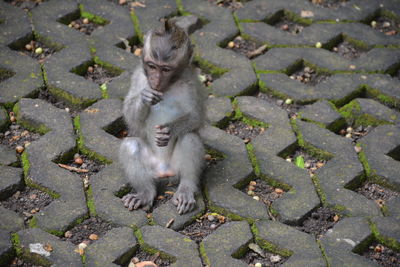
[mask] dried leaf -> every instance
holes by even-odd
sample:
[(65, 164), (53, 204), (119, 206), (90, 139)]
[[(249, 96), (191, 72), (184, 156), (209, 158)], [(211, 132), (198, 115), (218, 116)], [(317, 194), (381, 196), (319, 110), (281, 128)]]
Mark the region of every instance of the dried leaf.
[(88, 108), (90, 109), (85, 109), (85, 112), (90, 113), (96, 113), (100, 111), (99, 109), (95, 108)]
[(90, 234), (89, 237), (90, 240), (98, 240), (99, 239), (98, 235), (94, 234)]
[(314, 13), (312, 11), (306, 10), (302, 10), (301, 13), (301, 17), (305, 18), (314, 17)]

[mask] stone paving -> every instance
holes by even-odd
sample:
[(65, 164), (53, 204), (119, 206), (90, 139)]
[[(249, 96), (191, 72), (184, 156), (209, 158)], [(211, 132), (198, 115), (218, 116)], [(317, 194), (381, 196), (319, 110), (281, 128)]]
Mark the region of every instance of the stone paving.
[[(236, 1), (194, 0), (148, 0), (134, 1), (92, 0), (6, 1), (0, 1), (0, 130), (2, 138), (6, 140), (11, 121), (41, 135), (39, 139), (25, 145), (22, 155), (6, 144), (0, 144), (0, 266), (12, 266), (15, 257), (36, 265), (50, 266), (126, 266), (139, 249), (168, 260), (172, 266), (254, 266), (244, 262), (244, 255), (255, 247), (279, 257), (272, 266), (377, 266), (383, 264), (363, 256), (375, 241), (399, 253), (400, 245), (400, 2), (396, 0), (350, 0), (346, 1), (268, 0)], [(128, 90), (130, 73), (140, 61), (137, 53), (145, 32), (157, 25), (160, 19), (174, 17), (190, 32), (195, 48), (194, 64), (199, 67), (200, 78), (209, 73), (213, 81), (203, 89), (208, 91), (207, 108), (208, 124), (200, 131), (210, 159), (216, 160), (203, 171), (201, 193), (197, 197), (197, 209), (180, 216), (170, 201), (159, 203), (150, 214), (140, 210), (131, 212), (124, 208), (120, 199), (128, 189), (116, 156), (121, 139), (116, 136), (125, 129), (121, 111), (122, 100)], [(80, 251), (77, 245), (61, 239), (71, 229), (89, 217), (98, 217), (113, 225), (112, 229)], [(52, 197), (52, 203), (27, 217), (1, 204), (25, 188), (36, 188)], [(57, 165), (71, 159), (77, 152), (105, 166), (84, 183), (78, 174)], [(319, 207), (329, 208), (335, 215), (333, 228), (318, 236), (301, 229)], [(219, 218), (219, 226), (200, 242), (195, 242), (181, 230), (210, 216)], [(226, 132), (227, 124), (238, 121), (262, 131), (250, 141)], [(366, 183), (379, 185), (382, 194), (392, 194), (389, 199), (369, 199), (358, 190)], [(254, 193), (258, 180), (267, 183), (279, 197), (268, 203)], [(250, 58), (231, 49), (239, 39), (263, 48)], [(91, 66), (110, 72), (108, 80), (96, 83), (86, 78)], [(311, 169), (297, 163), (299, 151), (303, 151), (319, 164)], [(91, 33), (70, 23), (86, 17), (94, 28)], [(342, 42), (360, 53), (350, 58), (339, 53)], [(41, 255), (33, 251), (31, 245), (37, 243), (44, 245)], [(33, 40), (44, 52), (28, 46)], [(306, 83), (313, 77), (320, 77), (312, 83)], [(44, 93), (51, 97), (40, 97)]]

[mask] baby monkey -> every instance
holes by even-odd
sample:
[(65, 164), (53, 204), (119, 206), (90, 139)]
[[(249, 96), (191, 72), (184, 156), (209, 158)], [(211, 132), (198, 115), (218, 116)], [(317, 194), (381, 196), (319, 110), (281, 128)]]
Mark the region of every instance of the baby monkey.
[(179, 186), (173, 197), (172, 201), (180, 214), (193, 210), (195, 206), (195, 196), (203, 164), (204, 148), (197, 131), (203, 124), (204, 118), (204, 102), (203, 91), (191, 63), (193, 49), (188, 35), (171, 20), (164, 20), (160, 29), (148, 32), (145, 37), (141, 65), (137, 67), (132, 76), (130, 89), (123, 104), (123, 114), (129, 130), (128, 136), (121, 143), (119, 157), (129, 182), (136, 192), (125, 195), (122, 199), (124, 204), (129, 210), (141, 208), (147, 210), (151, 209), (157, 190), (156, 185), (163, 177), (171, 177), (179, 179)]

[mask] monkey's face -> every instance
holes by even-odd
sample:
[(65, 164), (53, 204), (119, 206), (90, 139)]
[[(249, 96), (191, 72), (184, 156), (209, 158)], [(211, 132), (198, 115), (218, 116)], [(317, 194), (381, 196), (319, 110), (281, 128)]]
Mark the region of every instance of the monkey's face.
[(167, 63), (163, 62), (158, 62), (150, 60), (144, 60), (144, 68), (150, 87), (155, 90), (163, 92), (168, 88), (173, 79), (177, 74), (177, 67)]

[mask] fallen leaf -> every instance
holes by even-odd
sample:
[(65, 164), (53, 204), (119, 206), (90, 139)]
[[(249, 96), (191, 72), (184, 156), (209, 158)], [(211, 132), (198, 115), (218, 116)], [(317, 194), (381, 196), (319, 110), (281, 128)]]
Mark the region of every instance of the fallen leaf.
[(99, 239), (98, 235), (94, 234), (90, 234), (89, 237), (90, 240), (98, 240)]
[(302, 10), (301, 13), (301, 17), (305, 18), (314, 17), (314, 13), (312, 11), (306, 10)]
[(146, 5), (140, 2), (132, 2), (131, 5), (131, 7), (140, 7), (145, 8), (146, 6)]
[(341, 218), (336, 214), (335, 214), (333, 218), (333, 221), (336, 222)]
[(45, 244), (44, 247), (45, 250), (49, 252), (52, 252), (53, 251), (53, 247), (49, 244)]
[(95, 108), (88, 108), (90, 109), (85, 109), (85, 112), (90, 113), (96, 113), (100, 111), (99, 109)]
[(274, 192), (278, 194), (282, 194), (284, 191), (283, 190), (279, 188), (275, 188)]

